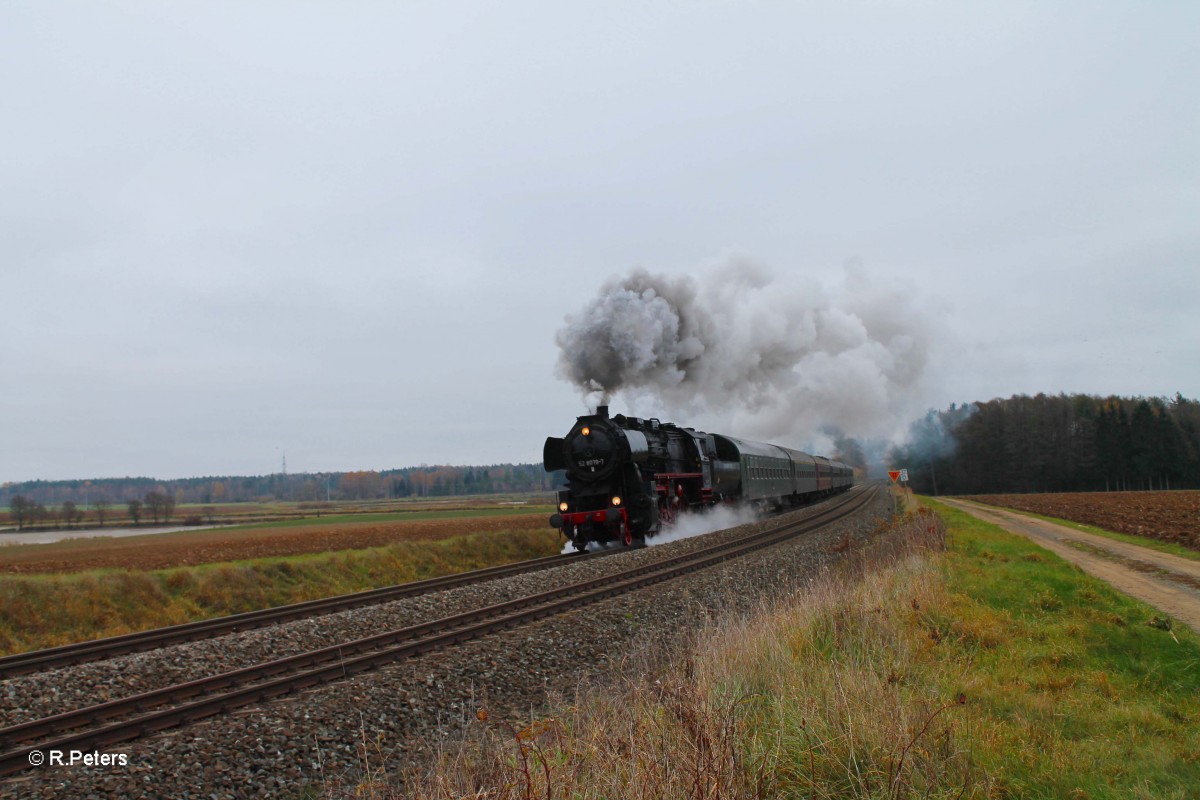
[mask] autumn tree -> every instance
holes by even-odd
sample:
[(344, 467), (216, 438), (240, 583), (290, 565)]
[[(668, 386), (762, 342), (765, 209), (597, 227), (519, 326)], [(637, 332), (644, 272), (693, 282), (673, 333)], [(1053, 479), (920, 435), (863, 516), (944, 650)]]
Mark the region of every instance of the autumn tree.
[(339, 488), (344, 498), (349, 499), (371, 499), (381, 496), (383, 492), (383, 483), (379, 473), (372, 471), (356, 471), (343, 474), (339, 482)]
[(132, 499), (127, 504), (128, 514), (134, 525), (137, 526), (140, 522), (143, 506), (142, 500)]

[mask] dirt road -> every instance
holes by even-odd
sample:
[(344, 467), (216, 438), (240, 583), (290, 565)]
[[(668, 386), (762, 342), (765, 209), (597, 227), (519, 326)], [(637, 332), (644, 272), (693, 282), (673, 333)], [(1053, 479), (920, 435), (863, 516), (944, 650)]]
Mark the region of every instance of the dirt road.
[(1013, 533), (1027, 537), (1092, 575), (1108, 582), (1116, 588), (1161, 610), (1200, 633), (1200, 561), (1183, 558), (1066, 527), (1014, 512), (969, 501), (938, 498), (939, 501)]

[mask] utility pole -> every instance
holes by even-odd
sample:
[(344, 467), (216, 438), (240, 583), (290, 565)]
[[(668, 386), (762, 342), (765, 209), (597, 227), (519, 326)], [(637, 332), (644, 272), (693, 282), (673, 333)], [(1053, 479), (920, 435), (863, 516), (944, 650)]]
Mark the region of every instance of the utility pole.
[(285, 451), (282, 455), (282, 468), (280, 486), (277, 495), (278, 499), (286, 501), (288, 498), (287, 473), (286, 455)]

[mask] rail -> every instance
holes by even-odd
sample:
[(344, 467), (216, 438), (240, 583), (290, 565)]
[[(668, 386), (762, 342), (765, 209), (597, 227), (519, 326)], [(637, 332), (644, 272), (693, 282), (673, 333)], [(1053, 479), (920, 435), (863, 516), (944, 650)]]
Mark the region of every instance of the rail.
[[(446, 646), (456, 644), (648, 586), (777, 544), (854, 514), (875, 497), (877, 487), (845, 496), (835, 505), (807, 519), (771, 528), (755, 535), (582, 582), (433, 621), (65, 713), (0, 729), (0, 743), (5, 747), (37, 741), (0, 754), (0, 777), (28, 769), (31, 752), (54, 750), (89, 750), (102, 748), (345, 677)], [(149, 709), (181, 703), (168, 708), (144, 713)]]

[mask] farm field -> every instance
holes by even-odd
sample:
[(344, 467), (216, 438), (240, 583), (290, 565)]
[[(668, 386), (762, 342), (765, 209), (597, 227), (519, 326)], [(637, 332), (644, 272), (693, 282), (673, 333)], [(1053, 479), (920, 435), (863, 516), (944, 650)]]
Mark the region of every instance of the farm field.
[[(550, 502), (551, 496), (532, 494), (494, 494), (423, 498), (414, 497), (380, 500), (341, 500), (329, 502), (298, 502), (276, 501), (176, 505), (168, 520), (154, 521), (147, 510), (143, 512), (141, 524), (145, 526), (157, 525), (192, 526), (214, 524), (226, 525), (290, 523), (298, 524), (335, 517), (379, 518), (382, 513), (394, 514), (400, 517), (407, 514), (451, 511), (472, 512), (488, 509), (513, 509), (525, 507), (527, 511)], [(116, 503), (107, 508), (101, 525), (95, 506), (81, 505), (84, 516), (81, 524), (66, 526), (57, 518), (58, 506), (51, 507), (51, 519), (27, 524), (23, 530), (97, 530), (134, 525), (124, 503)], [(0, 506), (0, 544), (4, 541), (3, 535), (17, 530), (9, 507)]]
[(962, 498), (983, 503), (1071, 521), (1129, 535), (1156, 539), (1200, 551), (1200, 491), (1158, 491), (1154, 492), (1111, 492), (966, 496)]
[(548, 509), (524, 506), (436, 511), (427, 508), (410, 514), (360, 514), (340, 522), (335, 518), (262, 526), (179, 531), (147, 535), (69, 539), (49, 544), (0, 546), (0, 654), (8, 654), (385, 586), (557, 553), (561, 547), (560, 535), (547, 524)]
[(402, 543), (441, 541), (468, 533), (484, 534), (502, 531), (531, 531), (548, 527), (546, 513), (530, 513), (526, 506), (514, 511), (483, 511), (472, 514), (414, 514), (412, 519), (397, 520), (390, 514), (385, 521), (371, 522), (358, 515), (358, 521), (312, 520), (300, 525), (293, 522), (280, 526), (263, 526), (199, 530), (117, 538), (102, 537), (73, 539), (47, 544), (0, 546), (0, 573), (31, 574), (78, 572), (100, 569), (154, 570), (216, 563), (370, 548)]

